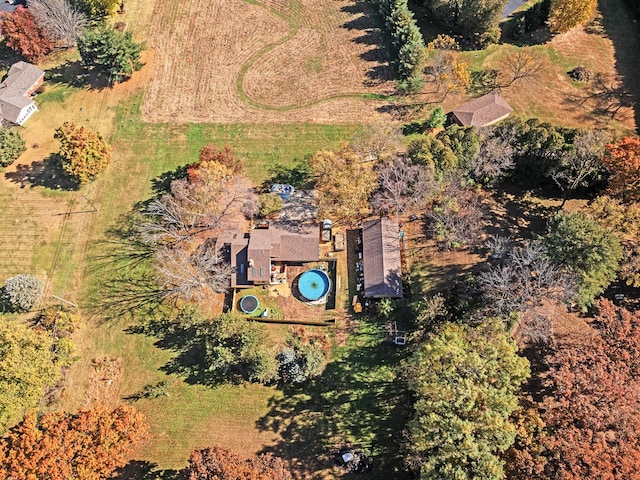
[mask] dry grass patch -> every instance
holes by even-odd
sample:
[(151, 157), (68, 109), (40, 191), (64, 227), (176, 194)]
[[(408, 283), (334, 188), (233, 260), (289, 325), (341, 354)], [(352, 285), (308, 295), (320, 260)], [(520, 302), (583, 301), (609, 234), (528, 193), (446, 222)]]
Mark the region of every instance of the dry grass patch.
[[(147, 121), (198, 122), (345, 122), (369, 120), (381, 102), (364, 99), (365, 95), (390, 91), (389, 73), (384, 66), (384, 54), (378, 47), (378, 32), (359, 6), (347, 1), (270, 1), (265, 3), (224, 0), (215, 3), (189, 0), (181, 3), (156, 2), (149, 33), (149, 43), (158, 59), (145, 98), (142, 117)], [(367, 76), (371, 73), (382, 76), (380, 80)]]

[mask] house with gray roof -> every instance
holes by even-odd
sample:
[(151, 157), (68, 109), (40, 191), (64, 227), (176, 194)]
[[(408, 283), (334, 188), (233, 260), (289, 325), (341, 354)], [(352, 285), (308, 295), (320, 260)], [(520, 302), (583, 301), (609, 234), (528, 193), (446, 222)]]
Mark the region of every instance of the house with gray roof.
[(491, 92), (461, 106), (451, 112), (452, 119), (461, 126), (468, 126), (481, 127), (491, 125), (508, 117), (513, 110), (506, 100), (496, 92)]
[(398, 298), (403, 296), (403, 287), (401, 271), (401, 256), (398, 224), (394, 221), (387, 217), (364, 222), (362, 229), (362, 256), (364, 271), (364, 297), (373, 298)]
[(22, 125), (37, 109), (36, 105), (31, 96), (35, 91), (44, 82), (44, 72), (32, 64), (22, 61), (12, 65), (5, 79), (0, 85), (0, 114), (5, 120), (18, 125)]

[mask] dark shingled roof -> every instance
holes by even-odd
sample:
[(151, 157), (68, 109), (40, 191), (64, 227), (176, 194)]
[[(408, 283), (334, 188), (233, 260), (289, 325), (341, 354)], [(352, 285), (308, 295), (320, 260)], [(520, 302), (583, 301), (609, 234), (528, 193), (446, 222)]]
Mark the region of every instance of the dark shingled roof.
[(453, 111), (452, 116), (461, 126), (473, 126), (480, 127), (492, 124), (507, 117), (513, 110), (504, 98), (502, 98), (497, 92), (492, 92), (463, 105)]
[(397, 298), (402, 296), (401, 262), (398, 227), (397, 223), (386, 217), (380, 219), (365, 222), (362, 229), (363, 233), (362, 242), (363, 246), (364, 280), (364, 297), (382, 298), (386, 297)]
[(24, 108), (34, 103), (32, 99), (25, 97), (29, 92), (40, 80), (44, 76), (44, 72), (35, 66), (26, 62), (21, 61), (12, 65), (5, 79), (0, 85), (0, 110), (2, 117), (14, 123), (18, 123), (20, 115)]
[(251, 286), (253, 282), (269, 282), (272, 261), (299, 263), (316, 261), (320, 258), (319, 235), (317, 228), (306, 228), (293, 231), (274, 225), (266, 229), (258, 228), (252, 230), (250, 234), (232, 233), (221, 236), (216, 243), (216, 248), (222, 249), (235, 272), (232, 276), (231, 287)]

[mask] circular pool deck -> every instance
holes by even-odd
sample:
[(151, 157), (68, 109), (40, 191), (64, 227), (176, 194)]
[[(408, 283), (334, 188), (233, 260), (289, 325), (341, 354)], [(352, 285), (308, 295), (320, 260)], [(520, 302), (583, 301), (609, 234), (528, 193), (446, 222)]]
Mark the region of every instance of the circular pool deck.
[(324, 298), (327, 294), (330, 288), (331, 282), (328, 276), (324, 271), (316, 269), (309, 270), (301, 274), (298, 280), (298, 290), (303, 297), (310, 302), (314, 302)]

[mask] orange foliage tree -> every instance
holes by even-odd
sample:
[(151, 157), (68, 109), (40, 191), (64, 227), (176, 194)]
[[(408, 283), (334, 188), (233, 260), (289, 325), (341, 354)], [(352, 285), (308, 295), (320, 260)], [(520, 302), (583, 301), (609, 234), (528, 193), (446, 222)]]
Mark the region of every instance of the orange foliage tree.
[(135, 445), (148, 437), (148, 426), (143, 415), (130, 406), (121, 406), (112, 411), (100, 406), (90, 410), (82, 410), (76, 414), (54, 412), (46, 414), (39, 419), (33, 411), (0, 442), (0, 480), (32, 480), (36, 479), (59, 480), (98, 480), (109, 477), (115, 469), (125, 465)]
[(268, 454), (252, 457), (248, 459), (242, 459), (237, 455), (226, 449), (218, 447), (209, 448), (196, 450), (192, 452), (187, 470), (189, 480), (231, 480), (244, 479), (267, 480), (291, 480), (292, 476), (287, 470), (283, 461), (279, 458)]
[(6, 40), (7, 46), (21, 55), (31, 62), (40, 62), (53, 48), (53, 43), (38, 26), (29, 11), (20, 5), (14, 13), (3, 12), (1, 16), (0, 25), (0, 29)]
[(241, 158), (236, 157), (232, 150), (226, 145), (223, 150), (212, 144), (207, 144), (199, 151), (199, 163), (192, 164), (188, 168), (189, 178), (191, 178), (193, 172), (197, 170), (199, 166), (205, 166), (210, 162), (216, 162), (221, 164), (228, 168), (234, 176), (244, 172), (244, 163)]
[(622, 197), (624, 201), (640, 201), (640, 138), (634, 137), (626, 137), (619, 142), (607, 145), (608, 154), (604, 160), (605, 165), (611, 173), (610, 182), (610, 189), (612, 194)]
[(544, 443), (552, 473), (551, 478), (588, 480), (624, 478), (630, 480), (640, 479), (640, 399), (637, 393), (640, 389), (640, 315), (616, 306), (608, 300), (600, 300), (597, 305), (598, 313), (595, 319), (599, 334), (585, 336), (573, 345), (562, 348), (550, 358), (551, 369), (550, 377), (554, 385), (554, 395), (545, 402), (543, 418), (548, 428), (548, 435)]

